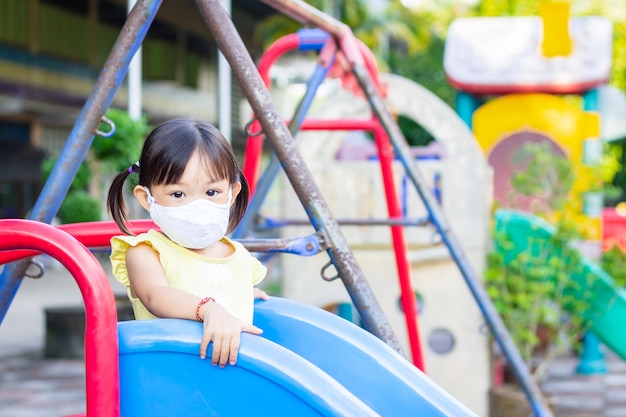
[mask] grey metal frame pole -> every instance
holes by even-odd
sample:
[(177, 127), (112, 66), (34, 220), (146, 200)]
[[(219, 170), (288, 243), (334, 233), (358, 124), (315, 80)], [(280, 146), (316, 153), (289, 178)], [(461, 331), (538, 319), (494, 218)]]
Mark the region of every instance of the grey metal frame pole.
[(219, 48), (230, 63), (234, 75), (242, 88), (287, 176), (304, 207), (313, 226), (323, 237), (324, 241), (328, 246), (327, 252), (330, 258), (360, 314), (366, 328), (393, 348), (404, 355), (400, 344), (364, 275), (348, 246), (321, 193), (314, 181), (312, 175), (295, 145), (295, 141), (282, 118), (277, 111), (252, 59), (233, 23), (218, 0), (195, 0), (201, 13), (213, 35)]

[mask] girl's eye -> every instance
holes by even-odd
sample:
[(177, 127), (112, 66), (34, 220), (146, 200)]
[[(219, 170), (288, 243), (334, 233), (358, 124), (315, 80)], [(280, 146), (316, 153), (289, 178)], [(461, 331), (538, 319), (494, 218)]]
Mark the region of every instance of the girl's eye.
[(170, 195), (177, 199), (183, 198), (186, 195), (182, 192), (174, 192), (170, 194)]
[(209, 190), (206, 192), (207, 196), (211, 197), (215, 197), (218, 193), (218, 191), (216, 190)]

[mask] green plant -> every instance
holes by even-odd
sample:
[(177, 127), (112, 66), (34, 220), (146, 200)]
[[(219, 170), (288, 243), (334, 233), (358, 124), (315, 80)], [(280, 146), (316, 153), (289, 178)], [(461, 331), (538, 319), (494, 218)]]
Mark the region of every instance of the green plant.
[(600, 259), (600, 264), (603, 270), (607, 272), (614, 280), (616, 285), (622, 287), (626, 287), (626, 255), (619, 246), (613, 246), (613, 247), (603, 252)]
[[(112, 121), (115, 126), (115, 133), (109, 137), (103, 137), (99, 136), (95, 138), (85, 160), (81, 164), (59, 209), (58, 216), (61, 223), (71, 223), (101, 220), (101, 205), (99, 196), (103, 192), (102, 188), (106, 174), (124, 170), (139, 157), (144, 138), (149, 129), (145, 117), (138, 120), (132, 120), (125, 111), (111, 108), (107, 111), (106, 117)], [(45, 181), (49, 176), (57, 161), (57, 156), (45, 160), (42, 164), (42, 173)], [(106, 132), (109, 128), (103, 124), (100, 129)], [(130, 179), (136, 181), (136, 178)]]
[[(70, 223), (94, 221), (100, 220), (101, 205), (99, 199), (89, 195), (87, 191), (92, 175), (89, 166), (84, 160), (79, 167), (74, 179), (71, 183), (67, 195), (63, 200), (59, 209), (57, 216), (61, 222), (65, 224)], [(47, 181), (57, 161), (58, 157), (50, 157), (43, 161), (42, 166), (42, 173), (44, 181)]]
[[(95, 138), (90, 149), (91, 153), (91, 159), (98, 162), (100, 170), (104, 172), (118, 172), (128, 168), (131, 163), (137, 160), (140, 154), (144, 138), (149, 131), (149, 127), (145, 116), (137, 120), (132, 119), (127, 112), (114, 108), (110, 108), (106, 113), (106, 117), (114, 123), (115, 127), (115, 131), (113, 135), (109, 137), (103, 137), (99, 136)], [(102, 124), (101, 129), (107, 131), (109, 127)]]
[[(91, 179), (90, 189), (95, 190), (99, 193), (105, 192), (108, 187), (107, 179), (110, 175), (126, 170), (131, 164), (139, 159), (144, 140), (150, 129), (145, 115), (137, 120), (131, 118), (127, 112), (112, 108), (107, 111), (106, 116), (115, 126), (115, 133), (108, 137), (97, 136), (94, 140), (87, 159), (93, 175)], [(134, 188), (138, 180), (138, 176), (130, 176), (126, 186), (130, 189)], [(102, 124), (99, 129), (106, 131), (110, 128)]]
[[(85, 162), (82, 162), (70, 186), (69, 191), (81, 189), (87, 189), (91, 175), (91, 172), (88, 166)], [(44, 182), (48, 179), (59, 157), (47, 157), (42, 163), (41, 170)]]
[(510, 236), (504, 231), (493, 232), (494, 250), (488, 254), (487, 267), (485, 273), (485, 283), (488, 293), (526, 363), (537, 379), (541, 378), (550, 362), (558, 355), (565, 353), (570, 349), (577, 349), (580, 339), (588, 329), (591, 309), (590, 305), (595, 276), (583, 272), (582, 279), (571, 279), (576, 274), (580, 274), (581, 256), (577, 250), (571, 247), (572, 234), (570, 229), (559, 224), (550, 238), (529, 238), (526, 249), (519, 252), (513, 252), (513, 243)]
[[(550, 362), (557, 356), (577, 347), (581, 338), (588, 328), (595, 310), (591, 304), (595, 276), (581, 268), (581, 256), (572, 243), (584, 238), (581, 226), (583, 215), (578, 212), (580, 195), (572, 194), (579, 190), (575, 185), (581, 171), (568, 160), (551, 152), (547, 144), (529, 144), (522, 148), (528, 163), (525, 169), (515, 174), (511, 181), (513, 188), (513, 202), (515, 195), (533, 196), (537, 198), (531, 206), (532, 214), (548, 220), (555, 227), (550, 236), (529, 233), (528, 241), (521, 243), (512, 241), (515, 237), (508, 234), (506, 227), (493, 228), (493, 248), (488, 255), (484, 278), (487, 291), (522, 356), (537, 379), (542, 377)], [(599, 165), (584, 169), (601, 169)]]
[(534, 197), (532, 211), (536, 213), (544, 214), (563, 210), (568, 201), (569, 195), (575, 180), (573, 166), (567, 158), (560, 157), (551, 152), (550, 147), (547, 142), (536, 143), (528, 142), (521, 150), (514, 154), (513, 158), (514, 164), (524, 160), (529, 160), (524, 170), (517, 171), (511, 178), (511, 184), (513, 188), (512, 201), (518, 195), (530, 196)]
[(100, 220), (101, 205), (99, 200), (91, 196), (85, 190), (73, 190), (68, 193), (61, 206), (58, 212), (58, 216), (60, 221), (65, 224), (72, 223), (95, 221)]

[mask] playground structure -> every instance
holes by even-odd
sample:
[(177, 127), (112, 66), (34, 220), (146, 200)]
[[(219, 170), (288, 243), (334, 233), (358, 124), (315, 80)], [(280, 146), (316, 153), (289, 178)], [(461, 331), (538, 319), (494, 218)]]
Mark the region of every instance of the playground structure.
[[(255, 323), (268, 330), (263, 338), (244, 337), (238, 364), (224, 369), (212, 366), (199, 358), (198, 351), (201, 324), (183, 320), (165, 319), (117, 323), (113, 293), (101, 265), (82, 243), (101, 248), (118, 232), (113, 222), (84, 223), (67, 228), (72, 233), (38, 222), (27, 220), (1, 220), (0, 249), (15, 258), (32, 255), (32, 251), (47, 253), (61, 262), (77, 281), (85, 302), (86, 319), (85, 358), (87, 381), (87, 415), (110, 416), (125, 415), (170, 415), (182, 412), (191, 415), (205, 415), (209, 411), (222, 415), (239, 415), (253, 412), (260, 415), (294, 414), (301, 415), (393, 415), (392, 410), (418, 411), (433, 416), (473, 416), (471, 412), (434, 384), (396, 352), (377, 338), (340, 318), (316, 308), (285, 300), (275, 299), (257, 305)], [(139, 233), (152, 226), (151, 222), (140, 221), (131, 225), (133, 231)], [(239, 401), (239, 389), (242, 385), (256, 387), (246, 395), (248, 401)], [(218, 379), (220, 384), (206, 383)], [(174, 398), (186, 398), (180, 402)]]
[[(444, 69), (451, 84), (457, 88), (457, 111), (472, 130), (494, 171), (494, 197), (500, 207), (530, 209), (530, 201), (510, 201), (510, 179), (513, 172), (524, 168), (526, 161), (520, 157), (516, 163), (514, 157), (527, 142), (548, 143), (553, 151), (577, 163), (592, 164), (598, 162), (602, 154), (601, 127), (599, 113), (598, 88), (606, 83), (610, 74), (612, 55), (612, 26), (608, 19), (596, 16), (570, 18), (568, 2), (544, 2), (540, 17), (461, 18), (452, 23), (447, 40), (444, 61)], [(600, 248), (601, 228), (602, 195), (596, 192), (592, 193), (576, 180), (572, 188), (582, 195), (581, 209), (591, 225), (585, 238)], [(582, 107), (575, 104), (564, 95), (581, 97)], [(507, 27), (506, 36), (495, 36)], [(469, 63), (464, 66), (458, 65), (461, 61)]]
[[(612, 55), (612, 25), (608, 19), (596, 16), (570, 17), (568, 2), (546, 2), (540, 17), (467, 18), (454, 21), (448, 33), (444, 65), (450, 83), (457, 88), (457, 111), (471, 129), (494, 171), (494, 198), (501, 207), (528, 211), (533, 197), (511, 201), (509, 194), (512, 188), (510, 182), (513, 173), (524, 168), (526, 162), (522, 159), (516, 163), (514, 157), (527, 142), (548, 143), (554, 153), (580, 164), (594, 164), (601, 158), (603, 141), (618, 139), (624, 132), (623, 124), (616, 123), (615, 110), (600, 100), (610, 95), (606, 84), (610, 74)], [(573, 313), (584, 314), (591, 322), (591, 332), (585, 338), (581, 362), (577, 368), (580, 373), (606, 373), (597, 338), (624, 359), (625, 344), (616, 331), (624, 300), (623, 290), (616, 287), (611, 277), (593, 263), (599, 259), (603, 241), (606, 249), (609, 239), (618, 238), (620, 219), (610, 210), (603, 210), (602, 192), (589, 192), (578, 177), (572, 188), (578, 193), (580, 211), (573, 214), (586, 225), (582, 249), (583, 261), (573, 279), (582, 286), (582, 276), (589, 273), (599, 282), (593, 289), (590, 311)], [(546, 243), (554, 230), (543, 220), (524, 213), (504, 210), (495, 213), (495, 229), (506, 232), (516, 244), (512, 251), (501, 250), (512, 256), (527, 248), (529, 240), (539, 240), (540, 249), (556, 257), (555, 250)], [(579, 97), (579, 103), (566, 99), (566, 95)], [(469, 64), (459, 67), (460, 59)], [(621, 97), (614, 105), (625, 100)]]
[[(305, 240), (308, 251), (325, 250), (359, 313), (366, 328), (396, 351), (402, 351), (399, 343), (329, 209), (295, 145), (290, 130), (298, 130), (295, 125), (288, 128), (276, 111), (261, 79), (231, 21), (218, 2), (197, 0), (197, 4), (219, 47), (228, 60), (262, 128), (317, 233)], [(428, 216), (454, 260), (502, 350), (509, 360), (537, 416), (550, 415), (536, 385), (531, 378), (500, 319), (497, 315), (466, 256), (463, 247), (454, 235), (434, 196), (430, 192), (398, 127), (378, 92), (367, 68), (357, 42), (347, 27), (304, 3), (295, 1), (267, 1), (270, 5), (303, 23), (319, 28), (330, 35), (325, 43), (340, 48), (350, 64), (352, 72), (365, 94), (375, 116), (391, 145), (423, 203)], [(67, 142), (30, 216), (33, 221), (50, 223), (92, 141), (102, 116), (110, 104), (123, 79), (130, 60), (141, 43), (161, 2), (147, 0), (138, 2), (130, 14), (97, 82), (83, 109)], [(27, 259), (5, 266), (0, 282), (0, 317), (4, 317), (29, 263)], [(61, 249), (54, 245), (48, 247), (36, 237), (21, 239), (20, 225), (10, 227), (7, 223), (7, 230), (15, 239), (5, 240), (3, 250), (27, 249), (39, 251), (60, 253)], [(112, 387), (108, 405), (103, 405), (100, 397), (88, 396), (87, 413), (91, 415), (116, 415), (116, 388)], [(453, 408), (441, 415), (472, 415), (450, 398), (443, 402)], [(89, 370), (92, 362), (117, 361), (117, 347), (112, 358), (94, 357), (88, 350), (86, 364)], [(70, 254), (59, 255), (60, 260), (68, 262), (74, 275), (79, 274), (80, 265), (69, 262)], [(114, 371), (103, 378), (114, 384), (119, 381)], [(86, 334), (86, 340), (91, 340), (96, 334), (90, 329)], [(110, 322), (104, 331), (116, 333)], [(97, 377), (89, 373), (88, 386)], [(303, 240), (293, 240), (294, 246)], [(100, 327), (101, 322), (90, 320)], [(86, 303), (90, 303), (90, 297), (86, 296)], [(3, 263), (13, 259), (3, 258)], [(31, 239), (40, 241), (32, 244)]]

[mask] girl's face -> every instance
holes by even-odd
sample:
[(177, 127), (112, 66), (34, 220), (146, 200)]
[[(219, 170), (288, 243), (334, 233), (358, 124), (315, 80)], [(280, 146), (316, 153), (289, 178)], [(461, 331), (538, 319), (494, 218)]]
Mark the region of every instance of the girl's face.
[[(213, 181), (206, 169), (206, 164), (203, 164), (199, 152), (194, 152), (178, 182), (174, 184), (155, 184), (150, 186), (149, 189), (157, 204), (170, 207), (182, 206), (197, 199), (206, 199), (216, 203), (224, 203), (228, 200), (228, 196), (230, 184), (228, 180)], [(143, 186), (137, 185), (134, 190), (134, 195), (145, 210), (149, 211), (148, 195)], [(238, 182), (232, 185), (232, 193), (231, 206), (234, 201), (241, 190), (241, 183)]]

